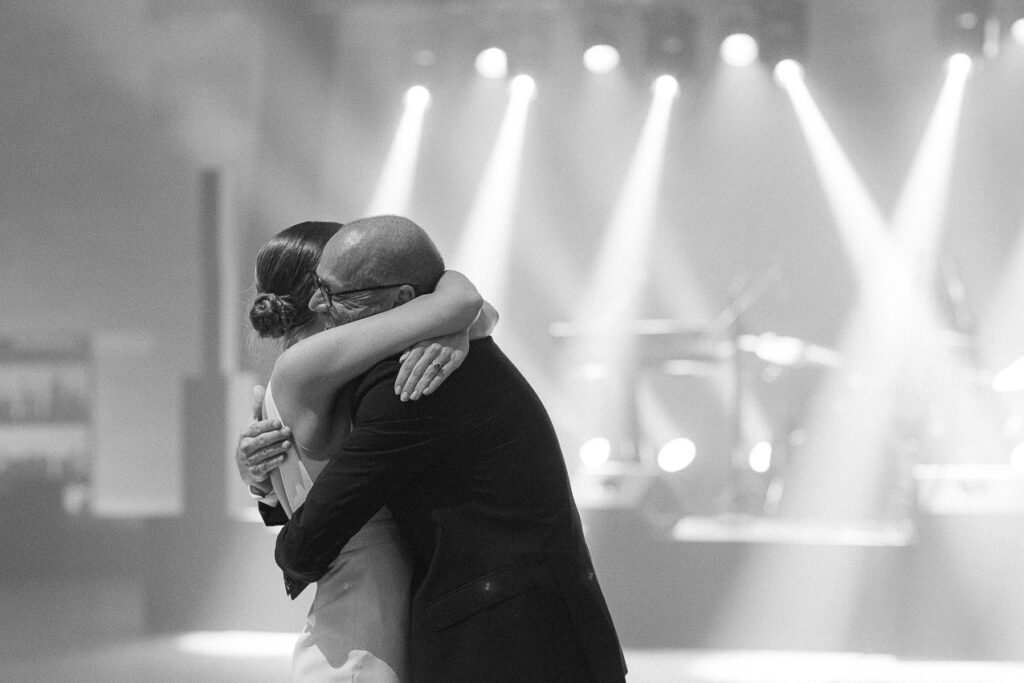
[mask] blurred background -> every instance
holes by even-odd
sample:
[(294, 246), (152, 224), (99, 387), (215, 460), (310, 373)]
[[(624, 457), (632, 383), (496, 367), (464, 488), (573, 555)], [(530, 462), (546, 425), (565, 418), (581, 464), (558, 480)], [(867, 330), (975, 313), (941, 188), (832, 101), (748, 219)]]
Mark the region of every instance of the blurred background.
[(268, 237), (293, 223), (398, 213), (417, 221), (502, 314), (495, 338), (540, 393), (558, 430), (598, 571), (636, 681), (1024, 681), (1024, 157), (1024, 0), (552, 0), (542, 1), (5, 0), (0, 6), (0, 170), (0, 520), (0, 680), (283, 680), (310, 596), (288, 602), (272, 557), (274, 534), (263, 528), (234, 469), (233, 453), (255, 383), (265, 381), (278, 348), (252, 340), (246, 320), (255, 254)]

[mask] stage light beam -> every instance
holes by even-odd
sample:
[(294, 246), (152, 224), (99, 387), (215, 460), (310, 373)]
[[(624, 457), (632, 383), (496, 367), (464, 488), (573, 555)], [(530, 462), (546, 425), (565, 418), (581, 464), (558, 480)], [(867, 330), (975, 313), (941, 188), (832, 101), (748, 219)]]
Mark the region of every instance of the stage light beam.
[(385, 164), (379, 177), (366, 215), (396, 214), (403, 215), (408, 213), (409, 204), (419, 153), (424, 116), (430, 102), (430, 93), (423, 85), (410, 87), (405, 96), (405, 107)]
[(935, 273), (936, 261), (941, 240), (948, 190), (953, 164), (963, 98), (967, 77), (971, 69), (971, 58), (964, 53), (949, 57), (945, 81), (893, 213), (892, 224), (893, 235), (899, 249), (906, 257), (920, 283), (930, 282)]
[[(633, 398), (627, 377), (636, 352), (634, 339), (626, 327), (636, 316), (636, 302), (645, 284), (646, 265), (653, 231), (671, 110), (678, 90), (678, 83), (670, 76), (657, 79), (649, 109), (624, 181), (607, 224), (595, 265), (588, 279), (587, 294), (580, 303), (574, 323), (577, 334), (567, 346), (566, 352), (575, 363), (605, 363), (609, 369), (609, 388), (599, 393), (586, 392), (580, 398), (580, 412), (595, 422), (595, 430), (600, 425), (619, 424), (621, 433), (631, 433), (636, 425), (623, 424), (625, 410), (631, 415)], [(572, 377), (564, 379), (567, 392), (571, 392)]]
[(518, 192), (522, 151), (530, 103), (535, 95), (535, 83), (531, 77), (519, 74), (509, 85), (509, 98), (503, 119), (452, 261), (456, 268), (469, 275), (485, 298), (501, 310), (507, 284), (506, 276), (511, 247), (512, 227)]

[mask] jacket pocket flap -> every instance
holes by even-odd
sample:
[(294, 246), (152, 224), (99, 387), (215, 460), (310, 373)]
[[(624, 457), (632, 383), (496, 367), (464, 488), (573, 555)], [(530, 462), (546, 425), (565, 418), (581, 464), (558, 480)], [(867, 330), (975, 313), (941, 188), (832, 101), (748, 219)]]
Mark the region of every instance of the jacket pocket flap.
[(426, 608), (426, 617), (435, 630), (441, 630), (460, 622), (476, 613), (517, 595), (521, 590), (520, 583), (514, 568), (510, 567), (484, 576), (453, 590), (429, 603)]

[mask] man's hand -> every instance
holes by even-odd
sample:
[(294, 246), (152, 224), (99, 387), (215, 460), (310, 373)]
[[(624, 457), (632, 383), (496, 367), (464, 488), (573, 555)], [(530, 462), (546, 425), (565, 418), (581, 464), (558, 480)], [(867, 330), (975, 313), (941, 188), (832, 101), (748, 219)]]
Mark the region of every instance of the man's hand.
[(466, 330), (453, 334), (426, 340), (415, 345), (400, 358), (402, 364), (396, 380), (395, 392), (400, 395), (402, 401), (416, 400), (422, 395), (428, 395), (438, 388), (450, 374), (460, 367), (468, 352), (469, 340)]
[(272, 489), (266, 481), (271, 470), (281, 465), (290, 446), (291, 431), (278, 420), (261, 420), (265, 389), (258, 385), (254, 389), (252, 420), (241, 435), (236, 453), (236, 462), (242, 481), (248, 485), (264, 492), (268, 492)]

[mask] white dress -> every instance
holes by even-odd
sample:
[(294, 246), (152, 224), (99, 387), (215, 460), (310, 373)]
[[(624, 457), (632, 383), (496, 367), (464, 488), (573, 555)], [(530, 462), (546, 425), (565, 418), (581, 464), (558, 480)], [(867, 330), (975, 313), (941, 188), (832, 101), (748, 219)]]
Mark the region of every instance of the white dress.
[[(301, 683), (313, 682), (394, 683), (408, 679), (408, 640), (412, 562), (410, 554), (389, 511), (384, 507), (348, 542), (316, 585), (316, 594), (303, 631), (297, 640), (293, 655), (292, 680)], [(272, 482), (279, 502), (288, 516), (303, 502), (313, 481), (309, 471), (316, 471), (316, 463), (305, 463), (293, 446), (282, 466), (272, 472)], [(281, 419), (268, 385), (264, 403), (265, 417)]]

